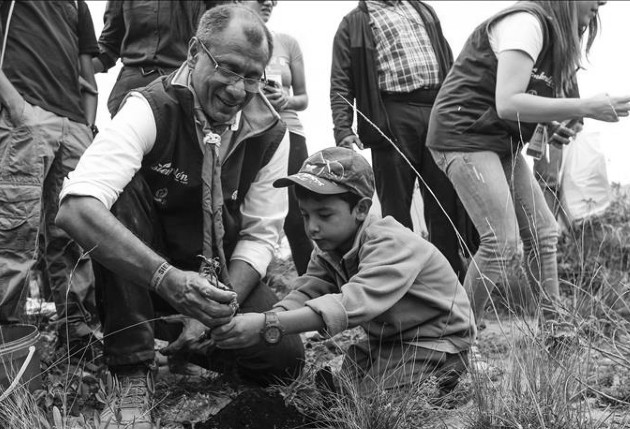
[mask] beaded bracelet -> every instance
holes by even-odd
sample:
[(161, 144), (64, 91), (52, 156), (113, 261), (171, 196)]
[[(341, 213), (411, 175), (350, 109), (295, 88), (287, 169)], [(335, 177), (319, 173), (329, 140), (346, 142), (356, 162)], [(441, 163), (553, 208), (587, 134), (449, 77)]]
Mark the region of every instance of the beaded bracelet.
[(154, 291), (154, 292), (158, 292), (158, 289), (167, 273), (174, 267), (165, 261), (156, 269), (151, 279), (150, 284), (150, 289)]

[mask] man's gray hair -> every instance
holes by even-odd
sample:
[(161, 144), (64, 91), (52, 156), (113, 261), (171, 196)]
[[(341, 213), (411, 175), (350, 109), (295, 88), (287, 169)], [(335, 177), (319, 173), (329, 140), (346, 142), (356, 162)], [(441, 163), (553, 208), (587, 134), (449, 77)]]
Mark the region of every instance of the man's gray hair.
[(273, 52), (273, 37), (265, 24), (262, 20), (256, 13), (245, 7), (234, 4), (227, 4), (212, 8), (204, 13), (201, 18), (197, 29), (196, 36), (202, 43), (209, 47), (217, 43), (225, 29), (229, 26), (233, 19), (241, 19), (243, 24), (242, 29), (248, 42), (255, 46), (260, 46), (266, 39), (268, 51), (268, 61), (271, 57)]

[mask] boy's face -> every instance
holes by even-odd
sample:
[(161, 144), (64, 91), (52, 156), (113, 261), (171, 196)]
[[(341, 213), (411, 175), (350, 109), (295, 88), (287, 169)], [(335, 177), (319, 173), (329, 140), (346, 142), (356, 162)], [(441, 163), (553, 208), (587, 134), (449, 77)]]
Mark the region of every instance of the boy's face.
[(299, 200), (300, 209), (303, 219), (305, 230), (309, 238), (313, 240), (322, 251), (335, 251), (343, 256), (352, 246), (356, 232), (361, 222), (365, 220), (372, 201), (368, 198), (361, 199), (354, 208), (350, 210), (350, 204), (334, 195), (331, 196), (319, 201), (309, 198)]

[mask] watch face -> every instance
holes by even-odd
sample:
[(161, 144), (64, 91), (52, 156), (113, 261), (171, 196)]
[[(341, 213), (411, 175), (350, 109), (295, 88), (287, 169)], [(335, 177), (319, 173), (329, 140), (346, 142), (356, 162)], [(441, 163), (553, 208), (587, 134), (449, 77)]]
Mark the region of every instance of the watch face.
[(265, 329), (264, 335), (265, 341), (271, 344), (275, 344), (279, 342), (280, 341), (282, 337), (282, 333), (280, 329), (278, 327), (274, 326), (270, 326)]

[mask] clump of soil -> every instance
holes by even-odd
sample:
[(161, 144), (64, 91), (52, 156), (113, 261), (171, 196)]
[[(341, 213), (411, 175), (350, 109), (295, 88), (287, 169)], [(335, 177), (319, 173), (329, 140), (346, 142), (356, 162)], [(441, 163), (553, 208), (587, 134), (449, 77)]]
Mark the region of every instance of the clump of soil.
[(195, 428), (204, 429), (268, 429), (272, 428), (279, 429), (309, 428), (310, 423), (309, 419), (298, 411), (295, 407), (286, 405), (281, 395), (275, 391), (271, 391), (260, 388), (255, 388), (244, 391), (228, 405), (207, 422), (195, 425)]

